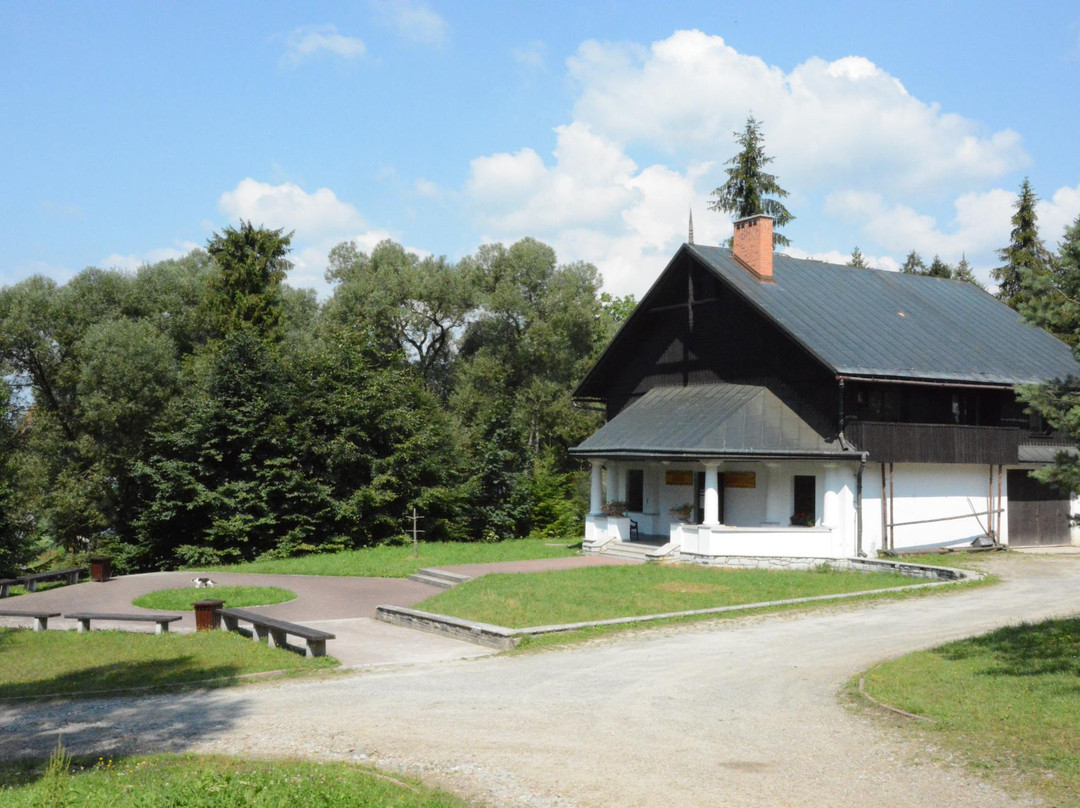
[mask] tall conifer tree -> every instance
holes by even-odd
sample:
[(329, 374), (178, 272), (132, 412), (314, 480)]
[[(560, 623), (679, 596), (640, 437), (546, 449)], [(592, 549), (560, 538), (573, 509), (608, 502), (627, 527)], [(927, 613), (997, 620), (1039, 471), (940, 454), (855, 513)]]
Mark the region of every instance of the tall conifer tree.
[(847, 266), (857, 268), (869, 268), (867, 263), (865, 257), (857, 245), (852, 252), (849, 261), (847, 262)]
[(949, 264), (944, 261), (936, 254), (928, 269), (923, 274), (933, 277), (943, 278), (948, 279), (953, 277), (953, 269)]
[(970, 265), (966, 260), (966, 256), (962, 256), (961, 260), (953, 270), (952, 275), (954, 279), (965, 281), (973, 284), (983, 289), (981, 284), (976, 277)]
[[(732, 213), (739, 219), (759, 214), (770, 215), (774, 220), (776, 229), (782, 227), (795, 218), (778, 199), (789, 195), (779, 184), (775, 175), (766, 172), (765, 168), (775, 158), (766, 156), (760, 122), (750, 115), (743, 131), (734, 134), (742, 150), (727, 162), (728, 180), (712, 192), (713, 201), (709, 202), (709, 209)], [(774, 230), (773, 245), (788, 246), (791, 240)]]
[(1065, 231), (1056, 259), (1051, 261), (1046, 272), (1030, 273), (1024, 278), (1023, 289), (1024, 294), (1019, 310), (1026, 320), (1045, 329), (1063, 341), (1074, 347), (1080, 344), (1080, 216)]
[(1036, 207), (1037, 197), (1031, 187), (1029, 179), (1025, 178), (1014, 206), (1015, 210), (1011, 220), (1013, 226), (1010, 244), (998, 251), (999, 260), (1004, 261), (1003, 265), (994, 269), (992, 275), (999, 285), (997, 299), (1018, 310), (1028, 297), (1023, 286), (1037, 281), (1037, 277), (1048, 273), (1052, 258), (1038, 235)]
[(924, 261), (920, 255), (914, 250), (910, 251), (901, 267), (901, 272), (905, 274), (925, 274), (927, 269)]

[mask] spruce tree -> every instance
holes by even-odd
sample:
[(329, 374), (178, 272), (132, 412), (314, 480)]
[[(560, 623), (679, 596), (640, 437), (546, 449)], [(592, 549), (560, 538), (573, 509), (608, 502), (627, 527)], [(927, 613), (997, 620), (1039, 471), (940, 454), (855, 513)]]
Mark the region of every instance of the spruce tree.
[(962, 258), (958, 265), (953, 269), (952, 278), (971, 283), (981, 288), (983, 288), (981, 283), (977, 279), (969, 264), (966, 260), (966, 256), (962, 256)]
[(1040, 283), (1038, 276), (1045, 275), (1049, 270), (1051, 257), (1038, 235), (1036, 207), (1037, 198), (1027, 178), (1025, 178), (1014, 206), (1015, 212), (1011, 220), (1013, 226), (1010, 244), (998, 251), (999, 260), (1004, 261), (1003, 265), (994, 269), (992, 275), (999, 285), (997, 298), (1016, 310), (1029, 298), (1024, 288), (1025, 284)]
[(283, 313), (282, 283), (292, 264), (287, 258), (292, 234), (284, 234), (283, 229), (271, 230), (242, 221), (239, 229), (225, 228), (221, 234), (214, 233), (206, 249), (214, 261), (217, 271), (211, 276), (209, 303), (213, 320), (221, 337), (227, 336), (241, 329), (252, 328), (264, 339), (275, 341), (279, 340)]
[[(778, 199), (789, 195), (779, 184), (775, 175), (766, 172), (765, 167), (775, 158), (767, 156), (764, 151), (764, 137), (761, 131), (761, 124), (751, 115), (747, 120), (744, 131), (733, 133), (742, 150), (727, 162), (727, 182), (713, 190), (709, 209), (733, 214), (739, 219), (759, 214), (764, 214), (772, 217), (776, 228), (782, 227), (795, 218)], [(790, 240), (774, 230), (773, 245), (786, 246), (790, 244)]]
[(858, 246), (855, 246), (847, 263), (847, 266), (857, 268), (868, 268), (868, 265), (863, 254)]
[(1024, 277), (1022, 286), (1023, 296), (1018, 310), (1026, 320), (1045, 329), (1074, 348), (1080, 341), (1080, 216), (1065, 231), (1056, 259), (1050, 261), (1046, 271), (1029, 273)]
[(923, 274), (933, 277), (943, 278), (948, 279), (953, 277), (953, 270), (951, 266), (944, 261), (936, 254), (928, 269)]
[(901, 268), (901, 272), (905, 274), (925, 274), (927, 269), (925, 263), (919, 254), (914, 250), (910, 251)]
[[(1026, 320), (1047, 330), (1073, 348), (1074, 356), (1078, 352), (1080, 344), (1080, 216), (1066, 230), (1056, 258), (1052, 258), (1046, 272), (1030, 272), (1023, 275), (1022, 296), (1019, 310)], [(1040, 386), (1021, 386), (1017, 395), (1032, 411), (1037, 412), (1052, 429), (1062, 432), (1066, 443), (1077, 444), (1080, 439), (1080, 378), (1070, 377), (1066, 379), (1056, 379)], [(1075, 494), (1080, 491), (1080, 457), (1066, 452), (1057, 452), (1054, 463), (1034, 472), (1034, 476)]]

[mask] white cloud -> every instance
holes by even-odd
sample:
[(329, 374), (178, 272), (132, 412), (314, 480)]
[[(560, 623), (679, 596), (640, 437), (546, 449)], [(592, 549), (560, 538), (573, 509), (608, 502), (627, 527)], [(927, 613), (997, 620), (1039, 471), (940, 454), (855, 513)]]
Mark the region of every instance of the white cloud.
[[(824, 212), (851, 228), (852, 239), (872, 242), (900, 256), (914, 249), (928, 262), (935, 254), (953, 265), (963, 257), (976, 264), (976, 274), (985, 282), (990, 280), (990, 270), (998, 264), (996, 252), (1009, 242), (1017, 191), (995, 188), (984, 192), (962, 194), (952, 202), (953, 216), (948, 222), (942, 222), (907, 205), (888, 202), (881, 194), (855, 191), (835, 192), (826, 198)], [(1049, 199), (1041, 199), (1037, 205), (1039, 233), (1048, 248), (1055, 251), (1066, 229), (1080, 214), (1080, 186), (1059, 188)], [(826, 253), (802, 256), (834, 261), (837, 250)], [(884, 257), (878, 261), (884, 266)]]
[(125, 254), (113, 253), (105, 257), (98, 265), (103, 268), (116, 269), (132, 272), (147, 264), (152, 264), (166, 260), (182, 258), (202, 245), (187, 241), (182, 241), (171, 247), (154, 248), (138, 253)]
[(732, 132), (741, 129), (749, 112), (763, 122), (768, 152), (776, 156), (776, 172), (790, 185), (870, 188), (891, 194), (925, 193), (951, 184), (967, 188), (972, 181), (994, 179), (1029, 162), (1017, 133), (1010, 130), (987, 133), (978, 123), (911, 96), (900, 81), (863, 57), (851, 56), (830, 62), (813, 56), (787, 73), (755, 56), (741, 54), (718, 37), (695, 31), (681, 31), (646, 48), (593, 41), (582, 44), (567, 65), (582, 89), (574, 109), (575, 121), (587, 124), (598, 134), (629, 144), (637, 141), (668, 152), (693, 154), (699, 159), (724, 157), (733, 149)]
[(14, 284), (33, 276), (40, 275), (50, 278), (60, 285), (66, 283), (78, 273), (69, 267), (40, 260), (35, 260), (19, 266), (10, 271), (0, 270), (0, 287), (10, 284)]
[(1057, 246), (1063, 237), (1065, 229), (1075, 222), (1080, 213), (1080, 184), (1075, 187), (1064, 187), (1057, 190), (1050, 199), (1041, 199), (1036, 208), (1040, 233), (1046, 245), (1051, 249), (1056, 250)]
[[(309, 193), (294, 183), (269, 184), (245, 177), (233, 190), (224, 192), (218, 200), (219, 210), (235, 224), (240, 218), (258, 225), (294, 232), (290, 257), (294, 265), (287, 282), (292, 286), (314, 288), (321, 296), (329, 290), (324, 278), (329, 250), (343, 241), (354, 240), (362, 250), (369, 251), (382, 240), (394, 238), (389, 231), (371, 226), (354, 206), (339, 199), (330, 188), (321, 188)], [(415, 248), (406, 247), (419, 254), (427, 254)]]
[(286, 52), (282, 58), (285, 63), (294, 67), (309, 59), (321, 54), (329, 54), (348, 60), (354, 60), (363, 56), (366, 51), (365, 43), (358, 38), (339, 34), (335, 25), (312, 26), (299, 27), (286, 37)]
[(61, 218), (73, 220), (80, 220), (86, 218), (86, 212), (82, 207), (73, 203), (65, 202), (60, 202), (46, 201), (41, 204), (41, 209), (47, 213)]
[(523, 149), (513, 154), (500, 154), (473, 159), (467, 189), (478, 209), (485, 226), (502, 231), (532, 231), (550, 232), (558, 229), (617, 220), (619, 215), (632, 201), (634, 193), (629, 181), (636, 169), (635, 164), (613, 143), (592, 134), (586, 126), (574, 124), (557, 128), (558, 138), (555, 167), (549, 169), (533, 149)]
[(438, 185), (432, 181), (421, 178), (414, 181), (413, 187), (416, 193), (423, 198), (435, 198), (441, 195), (442, 191)]
[(703, 215), (706, 200), (693, 186), (710, 169), (710, 163), (695, 163), (682, 173), (659, 164), (640, 169), (615, 143), (590, 131), (588, 126), (577, 123), (557, 128), (558, 139), (552, 166), (531, 148), (473, 159), (465, 193), (489, 239), (509, 241), (529, 235), (549, 241), (563, 260), (585, 260), (596, 264), (605, 277), (605, 287), (617, 293), (643, 293), (675, 249), (687, 239), (688, 214), (692, 206), (699, 214), (695, 232), (699, 243), (714, 243), (730, 235), (730, 222), (714, 215)]
[(309, 193), (297, 185), (289, 182), (273, 185), (245, 177), (233, 190), (224, 192), (219, 199), (218, 206), (231, 220), (242, 219), (249, 220), (258, 225), (296, 231), (298, 236), (309, 239), (327, 234), (361, 230), (367, 227), (363, 217), (353, 206), (339, 200), (334, 192), (328, 188), (321, 188)]
[[(900, 80), (863, 56), (853, 55), (831, 61), (812, 56), (788, 71), (729, 47), (722, 38), (695, 31), (680, 31), (649, 46), (588, 41), (567, 61), (568, 73), (580, 85), (571, 121), (556, 128), (558, 146), (550, 158), (529, 147), (474, 158), (464, 192), (478, 223), (488, 236), (505, 241), (531, 234), (552, 244), (563, 260), (589, 260), (601, 268), (608, 289), (619, 293), (644, 291), (686, 236), (686, 207), (694, 206), (698, 243), (720, 243), (732, 232), (727, 216), (706, 212), (709, 191), (724, 178), (720, 163), (738, 150), (731, 133), (742, 129), (749, 112), (762, 121), (767, 153), (776, 157), (773, 170), (792, 194), (786, 201), (819, 252), (790, 249), (791, 253), (845, 264), (857, 243), (872, 267), (894, 270), (910, 249), (954, 263), (965, 255), (985, 280), (1008, 236), (1015, 192), (994, 187), (1005, 175), (1029, 163), (1019, 135), (1008, 128), (996, 131), (912, 95)], [(1080, 210), (1080, 186), (1061, 189), (1039, 206), (1041, 232), (1049, 247)]]
[(513, 48), (511, 54), (515, 62), (530, 70), (546, 70), (546, 57), (547, 49), (544, 42), (535, 40)]
[(993, 189), (984, 193), (967, 193), (953, 200), (954, 215), (947, 227), (942, 227), (934, 217), (920, 213), (908, 205), (889, 203), (881, 194), (849, 191), (830, 194), (826, 199), (825, 212), (852, 226), (853, 238), (864, 237), (898, 254), (914, 250), (926, 257), (938, 255), (947, 261), (956, 262), (964, 255), (988, 253), (1003, 245), (1002, 238), (1010, 229), (1009, 220), (1015, 195), (1002, 189)]
[(376, 0), (372, 4), (386, 24), (394, 28), (403, 38), (426, 45), (439, 45), (447, 40), (449, 27), (445, 20), (427, 4), (416, 0)]
[[(836, 249), (820, 252), (810, 252), (794, 247), (785, 247), (782, 252), (795, 258), (815, 260), (833, 264), (846, 265), (851, 257), (851, 251), (845, 253)], [(869, 268), (891, 271), (899, 271), (901, 265), (890, 255), (869, 255), (864, 253), (863, 257)]]

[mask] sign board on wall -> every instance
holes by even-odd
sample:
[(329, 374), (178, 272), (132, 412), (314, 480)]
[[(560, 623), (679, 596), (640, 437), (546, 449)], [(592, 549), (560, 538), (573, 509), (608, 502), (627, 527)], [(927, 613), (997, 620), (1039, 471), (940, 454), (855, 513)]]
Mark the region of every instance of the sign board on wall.
[(756, 488), (756, 473), (752, 471), (726, 471), (723, 476), (725, 488), (745, 488), (752, 489)]
[(693, 472), (680, 470), (667, 470), (665, 473), (665, 485), (689, 486), (693, 484)]

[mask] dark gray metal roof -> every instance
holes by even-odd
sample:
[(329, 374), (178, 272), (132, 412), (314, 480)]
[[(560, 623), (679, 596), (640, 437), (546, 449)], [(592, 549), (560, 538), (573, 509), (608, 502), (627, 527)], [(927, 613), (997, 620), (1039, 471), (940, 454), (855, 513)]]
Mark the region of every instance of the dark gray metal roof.
[(734, 260), (729, 249), (689, 244), (685, 248), (838, 374), (994, 384), (1038, 383), (1080, 373), (1070, 348), (1044, 331), (1025, 324), (1014, 311), (971, 283), (884, 271), (854, 268), (775, 254), (773, 283), (760, 282)]
[(733, 384), (714, 384), (700, 386), (655, 388), (631, 404), (571, 452), (580, 455), (615, 457), (677, 456), (710, 457), (802, 457), (843, 456), (858, 459), (858, 451), (844, 451), (837, 440), (827, 440), (768, 389), (760, 386)]
[(1080, 451), (1076, 446), (1064, 444), (1032, 443), (1021, 443), (1018, 448), (1018, 461), (1024, 463), (1053, 464), (1058, 453), (1063, 453), (1073, 456), (1080, 455)]

